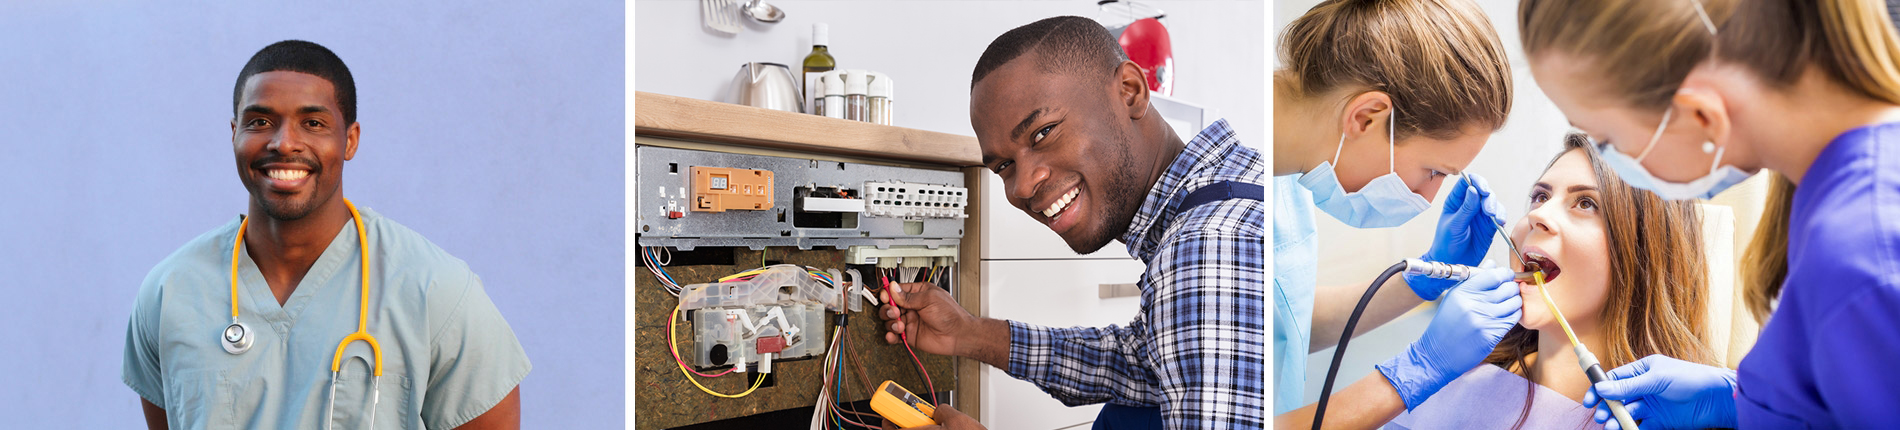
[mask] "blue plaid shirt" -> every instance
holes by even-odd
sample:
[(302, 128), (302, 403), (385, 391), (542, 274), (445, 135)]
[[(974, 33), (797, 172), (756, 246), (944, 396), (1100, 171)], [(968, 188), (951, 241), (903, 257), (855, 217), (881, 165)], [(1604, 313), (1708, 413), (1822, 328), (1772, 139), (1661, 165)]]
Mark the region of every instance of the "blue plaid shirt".
[(1265, 429), (1265, 271), (1266, 205), (1263, 201), (1232, 199), (1202, 205), (1182, 212), (1178, 206), (1190, 192), (1214, 182), (1233, 181), (1264, 185), (1268, 176), (1260, 153), (1241, 144), (1223, 119), (1211, 125), (1194, 137), (1151, 189), (1127, 231), (1118, 239), (1147, 267), (1138, 283), (1141, 290), (1141, 311), (1127, 326), (1048, 328), (1011, 321), (1010, 376), (1031, 382), (1069, 406), (1106, 402), (1132, 406), (1159, 406), (1167, 429)]

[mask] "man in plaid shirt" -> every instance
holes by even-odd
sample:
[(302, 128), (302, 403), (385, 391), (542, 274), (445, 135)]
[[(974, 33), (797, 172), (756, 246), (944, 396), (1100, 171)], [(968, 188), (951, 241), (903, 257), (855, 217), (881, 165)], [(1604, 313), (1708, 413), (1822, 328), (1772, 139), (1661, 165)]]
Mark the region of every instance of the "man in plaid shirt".
[[(887, 342), (907, 341), (927, 352), (973, 358), (1031, 382), (1069, 406), (1107, 402), (1095, 428), (1254, 429), (1265, 428), (1265, 249), (1264, 161), (1257, 151), (1241, 145), (1224, 120), (1214, 123), (1184, 144), (1150, 104), (1144, 72), (1127, 58), (1105, 28), (1086, 18), (1057, 16), (1017, 28), (999, 37), (982, 55), (973, 75), (971, 115), (986, 166), (1003, 178), (1007, 201), (1057, 232), (1077, 253), (1090, 253), (1118, 239), (1147, 267), (1139, 281), (1142, 312), (1125, 326), (1056, 329), (970, 315), (945, 292), (926, 284), (904, 284), (880, 312), (888, 321)], [(935, 415), (944, 428), (981, 428), (972, 419), (944, 406)]]

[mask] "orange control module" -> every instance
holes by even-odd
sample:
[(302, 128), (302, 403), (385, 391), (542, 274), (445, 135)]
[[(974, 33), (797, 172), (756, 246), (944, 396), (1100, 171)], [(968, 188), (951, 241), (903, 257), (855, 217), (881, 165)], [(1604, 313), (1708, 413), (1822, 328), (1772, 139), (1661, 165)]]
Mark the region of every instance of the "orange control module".
[(764, 170), (691, 166), (693, 195), (690, 210), (698, 212), (723, 212), (727, 210), (768, 210), (773, 208), (773, 172)]

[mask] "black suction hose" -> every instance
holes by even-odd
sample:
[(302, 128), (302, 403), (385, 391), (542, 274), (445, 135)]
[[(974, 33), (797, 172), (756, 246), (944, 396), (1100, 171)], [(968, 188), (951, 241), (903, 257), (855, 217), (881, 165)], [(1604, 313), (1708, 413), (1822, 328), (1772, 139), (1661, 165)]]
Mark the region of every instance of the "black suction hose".
[(1352, 337), (1358, 321), (1378, 290), (1392, 276), (1407, 268), (1408, 262), (1402, 261), (1387, 269), (1373, 281), (1355, 307), (1348, 320), (1336, 348), (1318, 401), (1316, 413), (1313, 419), (1312, 429), (1317, 430), (1322, 429), (1322, 423), (1334, 385), (1335, 380), (1348, 344)]

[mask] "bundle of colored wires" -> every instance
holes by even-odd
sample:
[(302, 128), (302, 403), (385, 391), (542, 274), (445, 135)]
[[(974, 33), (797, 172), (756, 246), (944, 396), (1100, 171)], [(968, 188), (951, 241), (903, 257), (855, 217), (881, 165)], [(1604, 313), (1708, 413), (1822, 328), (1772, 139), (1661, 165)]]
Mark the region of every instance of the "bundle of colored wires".
[(694, 374), (709, 377), (714, 377), (732, 372), (732, 369), (713, 375), (700, 374), (689, 369), (680, 357), (675, 336), (676, 322), (679, 318), (680, 308), (677, 304), (668, 320), (668, 343), (680, 369), (687, 379), (702, 391), (715, 396), (725, 398), (739, 398), (749, 395), (763, 383), (765, 377), (761, 374), (750, 388), (738, 394), (725, 394), (712, 391), (693, 378)]
[[(659, 258), (655, 248), (666, 249), (662, 247), (642, 247), (640, 254), (641, 259), (669, 293), (676, 297), (680, 295), (683, 289), (662, 267), (671, 261), (664, 262)], [(668, 261), (671, 258), (670, 249), (667, 251)]]
[(847, 326), (841, 323), (834, 332), (831, 349), (826, 356), (821, 397), (826, 399), (824, 406), (826, 415), (839, 429), (845, 429), (845, 423), (865, 428), (876, 429), (880, 427), (866, 424), (872, 418), (880, 418), (875, 415), (847, 409), (849, 404), (840, 400), (840, 395), (844, 389), (844, 358)]
[[(718, 282), (727, 282), (747, 280), (764, 273), (768, 271), (771, 267), (760, 267), (720, 278)], [(829, 285), (836, 285), (835, 281), (824, 272), (812, 267), (806, 266), (804, 268), (809, 275), (816, 279)]]

